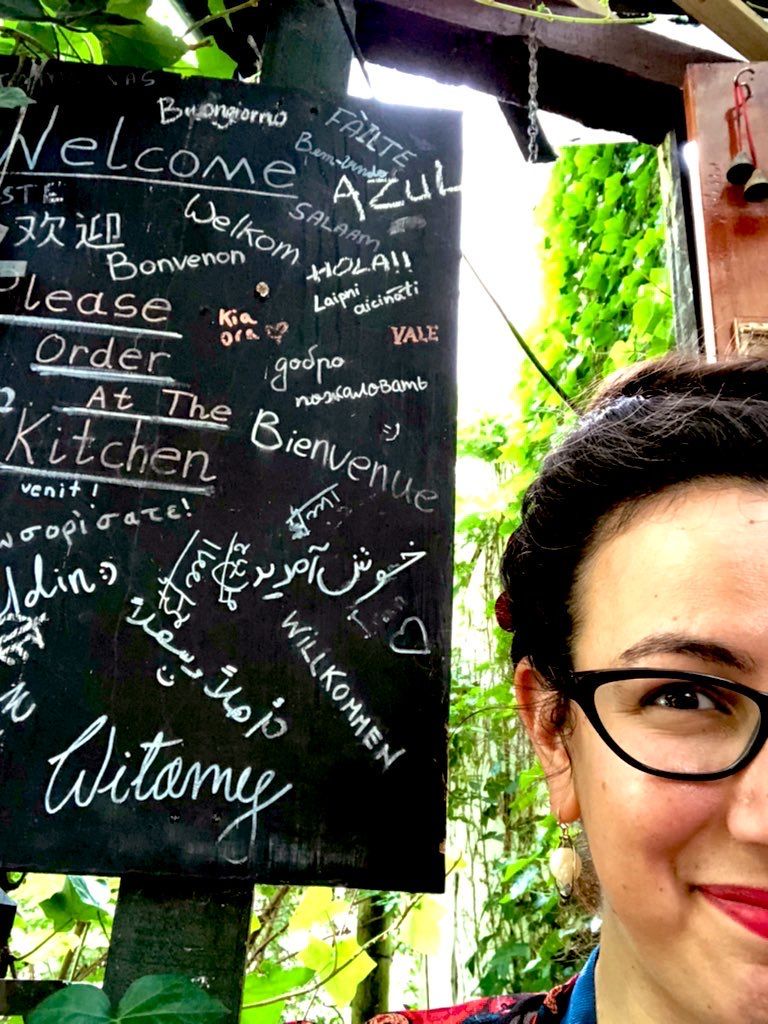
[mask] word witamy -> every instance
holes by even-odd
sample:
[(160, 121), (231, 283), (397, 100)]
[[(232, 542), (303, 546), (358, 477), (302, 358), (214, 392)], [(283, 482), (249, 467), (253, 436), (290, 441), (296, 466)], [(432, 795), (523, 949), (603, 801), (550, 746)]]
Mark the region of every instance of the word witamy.
[(375, 753), (374, 760), (382, 762), (382, 770), (386, 771), (406, 752), (404, 747), (394, 752), (384, 738), (384, 733), (372, 720), (363, 700), (356, 697), (347, 672), (341, 669), (332, 660), (329, 650), (317, 651), (319, 631), (311, 625), (301, 622), (295, 609), (281, 623), (281, 628), (286, 631), (289, 642), (307, 664), (311, 677), (318, 680), (321, 690), (327, 693), (339, 712), (345, 717), (350, 728), (366, 749)]
[[(186, 760), (178, 751), (184, 747), (183, 739), (167, 739), (164, 731), (158, 731), (150, 740), (138, 743), (139, 751), (126, 750), (121, 756), (117, 751), (117, 730), (105, 713), (93, 720), (65, 749), (48, 759), (52, 770), (45, 790), (44, 805), (46, 812), (53, 816), (69, 808), (89, 809), (102, 797), (114, 806), (132, 803), (152, 802), (159, 804), (174, 802), (195, 803), (210, 796), (219, 798), (226, 804), (248, 808), (229, 822), (215, 840), (218, 845), (227, 844), (221, 855), (231, 864), (245, 863), (253, 849), (261, 813), (286, 795), (293, 787), (292, 782), (273, 788), (277, 772), (270, 769), (262, 771), (257, 778), (251, 765), (239, 770), (216, 763), (205, 764), (197, 760)], [(247, 843), (247, 854), (241, 851)]]
[[(341, 175), (333, 195), (333, 202), (335, 206), (343, 200), (351, 200), (360, 222), (366, 221), (366, 210), (378, 212), (400, 209), (411, 203), (419, 203), (432, 200), (435, 195), (442, 197), (462, 191), (460, 185), (446, 186), (444, 180), (444, 170), (441, 161), (435, 160), (432, 187), (428, 181), (425, 173), (420, 174), (418, 182), (415, 186), (411, 179), (388, 178), (384, 181), (366, 181), (368, 188), (363, 192), (355, 185), (347, 175)], [(373, 195), (369, 194), (375, 184), (376, 189)]]

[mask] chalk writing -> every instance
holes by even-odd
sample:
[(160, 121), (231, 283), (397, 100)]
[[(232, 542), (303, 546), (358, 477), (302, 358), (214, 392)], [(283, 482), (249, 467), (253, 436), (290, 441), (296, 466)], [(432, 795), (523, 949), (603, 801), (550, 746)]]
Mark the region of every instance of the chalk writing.
[(295, 406), (300, 407), (328, 405), (344, 401), (355, 401), (365, 398), (373, 398), (379, 395), (402, 394), (411, 391), (421, 392), (427, 389), (429, 383), (419, 375), (416, 379), (406, 379), (398, 378), (390, 380), (382, 380), (362, 383), (356, 387), (350, 386), (340, 386), (335, 389), (295, 396)]
[(439, 341), (439, 330), (438, 325), (430, 324), (432, 325), (402, 326), (391, 326), (392, 337), (391, 339), (394, 345), (398, 346), (408, 344), (414, 344)]
[(368, 750), (374, 752), (374, 760), (382, 762), (382, 770), (386, 771), (406, 752), (404, 748), (393, 751), (385, 738), (385, 734), (375, 723), (373, 715), (367, 708), (363, 699), (358, 697), (348, 673), (337, 666), (329, 649), (317, 652), (319, 632), (316, 628), (300, 619), (293, 609), (280, 623), (292, 646), (307, 664), (311, 677), (317, 680), (321, 690), (325, 692), (361, 743)]
[(340, 501), (336, 483), (323, 490), (309, 499), (297, 508), (292, 506), (286, 522), (289, 528), (291, 538), (295, 540), (308, 537), (311, 532), (306, 521), (316, 519), (323, 510), (339, 507)]

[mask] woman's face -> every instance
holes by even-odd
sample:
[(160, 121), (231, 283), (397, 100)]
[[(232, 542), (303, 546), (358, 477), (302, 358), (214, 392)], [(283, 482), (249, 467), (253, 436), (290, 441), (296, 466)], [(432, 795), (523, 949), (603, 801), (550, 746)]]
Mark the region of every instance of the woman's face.
[[(550, 739), (535, 721), (528, 720), (547, 771), (557, 773), (549, 780), (553, 808), (565, 821), (580, 817), (588, 837), (603, 897), (603, 938), (597, 978), (598, 1010), (603, 1020), (693, 1022), (711, 1024), (768, 1022), (768, 910), (754, 912), (767, 933), (761, 936), (725, 912), (733, 904), (715, 904), (699, 887), (726, 885), (762, 890), (768, 908), (768, 745), (739, 774), (714, 782), (669, 781), (637, 770), (614, 755), (575, 706), (575, 727), (564, 751), (561, 739)], [(613, 537), (609, 532), (586, 561), (574, 595), (578, 618), (573, 664), (576, 670), (622, 667), (674, 668), (713, 674), (768, 692), (768, 489), (715, 480), (684, 485), (641, 503), (633, 519)], [(517, 674), (522, 699), (536, 684), (532, 671), (522, 664)]]

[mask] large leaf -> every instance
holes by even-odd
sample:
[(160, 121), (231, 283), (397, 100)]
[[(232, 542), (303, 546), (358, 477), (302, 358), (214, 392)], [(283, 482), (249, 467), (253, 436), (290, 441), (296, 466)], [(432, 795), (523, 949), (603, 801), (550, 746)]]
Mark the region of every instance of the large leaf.
[(100, 41), (105, 62), (113, 64), (140, 67), (156, 70), (169, 67), (178, 61), (188, 49), (188, 45), (173, 34), (170, 29), (149, 18), (146, 13), (147, 7), (145, 0), (110, 0), (107, 10), (111, 14), (118, 15), (138, 23), (125, 25), (103, 24), (94, 26), (92, 30)]
[(15, 87), (0, 87), (0, 108), (16, 108), (25, 107), (35, 101), (25, 94), (22, 89)]
[(335, 918), (348, 912), (350, 905), (347, 901), (335, 899), (333, 889), (324, 887), (308, 887), (305, 891), (289, 922), (289, 931), (309, 930), (316, 925), (321, 925), (325, 927)]
[(71, 874), (66, 880), (62, 890), (40, 903), (41, 908), (57, 930), (73, 927), (75, 923), (96, 921), (103, 915), (112, 913), (109, 903), (110, 892), (106, 884), (95, 879)]
[(227, 79), (232, 79), (237, 66), (235, 62), (212, 42), (211, 45), (204, 46), (195, 51), (199, 74), (207, 77)]
[(406, 918), (400, 934), (401, 939), (419, 953), (426, 955), (435, 955), (439, 950), (441, 939), (440, 923), (446, 912), (445, 908), (433, 897), (425, 895), (411, 911)]
[(240, 1019), (240, 1024), (279, 1024), (285, 1005), (285, 1000), (279, 1000), (266, 1006), (247, 1009), (248, 1004), (270, 999), (301, 988), (306, 985), (315, 974), (314, 969), (307, 967), (298, 967), (287, 969), (277, 968), (264, 973), (247, 975), (245, 982), (243, 1000), (243, 1009)]
[(112, 1018), (109, 999), (101, 990), (93, 986), (76, 984), (53, 994), (40, 1003), (27, 1018), (29, 1024), (110, 1024)]
[(340, 940), (333, 945), (313, 937), (307, 946), (299, 952), (298, 957), (304, 964), (317, 972), (319, 977), (329, 979), (324, 981), (324, 987), (333, 1004), (338, 1008), (348, 1006), (355, 994), (358, 984), (375, 968), (375, 963), (366, 952), (361, 952), (361, 948), (355, 937)]
[(115, 1024), (185, 1024), (217, 1024), (227, 1012), (226, 1008), (217, 1000), (187, 978), (179, 975), (150, 975), (139, 979), (130, 986), (118, 1005)]

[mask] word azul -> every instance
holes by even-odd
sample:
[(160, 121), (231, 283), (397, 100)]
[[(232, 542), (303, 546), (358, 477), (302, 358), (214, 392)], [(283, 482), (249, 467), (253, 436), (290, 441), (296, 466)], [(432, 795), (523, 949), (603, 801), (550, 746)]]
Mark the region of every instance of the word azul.
[[(408, 203), (419, 203), (432, 200), (435, 193), (441, 197), (462, 191), (460, 185), (446, 186), (444, 180), (444, 169), (441, 161), (435, 159), (434, 166), (433, 185), (434, 193), (424, 173), (419, 176), (419, 182), (415, 187), (410, 179), (388, 178), (382, 183), (374, 182), (382, 186), (371, 197), (364, 196), (346, 174), (341, 176), (334, 192), (333, 202), (336, 206), (341, 200), (351, 200), (360, 222), (366, 221), (366, 210), (379, 212), (403, 208)], [(374, 181), (365, 183), (370, 186)]]

